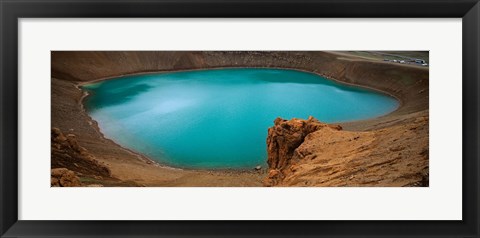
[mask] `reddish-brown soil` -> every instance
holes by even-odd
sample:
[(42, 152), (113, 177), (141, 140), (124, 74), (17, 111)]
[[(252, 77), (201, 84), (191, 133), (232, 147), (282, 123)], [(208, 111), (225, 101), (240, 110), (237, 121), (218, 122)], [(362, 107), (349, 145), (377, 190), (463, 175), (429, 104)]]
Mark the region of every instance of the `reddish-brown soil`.
[(277, 119), (274, 126), (269, 129), (268, 146), (270, 171), (263, 183), (267, 186), (428, 186), (429, 163), (428, 156), (428, 128), (428, 115), (419, 116), (396, 125), (373, 131), (342, 131), (341, 127), (324, 124), (313, 118), (306, 120), (293, 119), (289, 121)]

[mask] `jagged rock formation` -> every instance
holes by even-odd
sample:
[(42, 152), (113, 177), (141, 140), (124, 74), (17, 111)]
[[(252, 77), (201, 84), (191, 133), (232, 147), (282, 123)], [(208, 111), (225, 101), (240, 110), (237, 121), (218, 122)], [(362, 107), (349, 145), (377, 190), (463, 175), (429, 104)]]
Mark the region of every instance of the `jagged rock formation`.
[(65, 168), (57, 168), (51, 170), (51, 186), (54, 187), (77, 187), (82, 185), (78, 177), (74, 172)]
[(305, 120), (294, 119), (287, 121), (279, 118), (275, 120), (275, 125), (269, 129), (267, 141), (268, 153), (269, 174), (264, 180), (265, 186), (428, 186), (428, 114), (413, 119), (409, 119), (400, 125), (374, 131), (358, 132), (344, 131), (337, 127), (324, 124), (312, 118)]
[(111, 178), (111, 173), (108, 167), (96, 160), (94, 156), (90, 154), (87, 150), (79, 145), (74, 134), (67, 134), (66, 136), (57, 128), (51, 128), (51, 157), (52, 179), (53, 181), (53, 169), (60, 168), (63, 170), (57, 170), (56, 174), (63, 172), (62, 174), (66, 174), (65, 169), (75, 173), (80, 176), (93, 177), (97, 179), (107, 178)]
[(265, 180), (265, 185), (270, 186), (276, 185), (279, 181), (284, 178), (285, 173), (285, 169), (288, 169), (294, 161), (299, 159), (301, 156), (296, 149), (302, 144), (307, 136), (313, 132), (323, 129), (332, 130), (339, 130), (343, 129), (339, 125), (334, 126), (319, 122), (318, 120), (310, 116), (308, 120), (296, 119), (295, 118), (289, 121), (281, 118), (274, 119), (274, 126), (268, 129), (267, 144), (268, 158), (267, 162), (270, 169), (268, 176)]

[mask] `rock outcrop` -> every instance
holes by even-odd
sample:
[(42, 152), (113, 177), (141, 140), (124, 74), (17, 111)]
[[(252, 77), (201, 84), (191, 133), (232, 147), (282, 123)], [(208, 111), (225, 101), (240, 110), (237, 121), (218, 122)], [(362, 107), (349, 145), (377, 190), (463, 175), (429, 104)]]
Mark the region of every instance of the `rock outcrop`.
[(310, 116), (307, 120), (297, 119), (287, 120), (280, 118), (274, 119), (274, 126), (268, 129), (267, 144), (268, 158), (267, 162), (270, 170), (267, 178), (265, 179), (264, 184), (268, 186), (276, 185), (280, 179), (284, 178), (285, 170), (297, 159), (301, 157), (296, 150), (304, 141), (307, 136), (311, 133), (322, 129), (335, 130), (339, 130), (343, 129), (339, 125), (334, 126), (319, 122), (318, 120)]
[(77, 187), (82, 185), (78, 177), (74, 172), (65, 168), (57, 168), (51, 170), (51, 186), (54, 187)]
[[(61, 174), (68, 174), (63, 170), (67, 170), (80, 176), (91, 177), (98, 179), (107, 178), (111, 178), (111, 173), (108, 167), (96, 160), (95, 157), (84, 148), (79, 145), (74, 134), (70, 134), (64, 135), (59, 128), (51, 128), (51, 157), (52, 179), (52, 185), (53, 183), (53, 177), (54, 169), (59, 169), (55, 173), (65, 172)], [(69, 174), (67, 178), (71, 178)]]
[(428, 114), (405, 120), (399, 125), (373, 131), (358, 132), (341, 130), (341, 127), (324, 124), (313, 118), (307, 120), (293, 119), (289, 121), (277, 118), (273, 127), (269, 128), (267, 142), (269, 172), (264, 181), (264, 185), (269, 186), (328, 186), (332, 187), (349, 186), (429, 186), (428, 181), (429, 168), (428, 155)]

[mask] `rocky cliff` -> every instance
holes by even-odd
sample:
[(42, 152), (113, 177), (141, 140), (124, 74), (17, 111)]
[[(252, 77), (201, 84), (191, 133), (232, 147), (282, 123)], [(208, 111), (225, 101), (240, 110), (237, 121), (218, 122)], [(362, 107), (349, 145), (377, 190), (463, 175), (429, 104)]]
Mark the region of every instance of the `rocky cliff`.
[(95, 180), (111, 179), (111, 173), (109, 168), (105, 165), (97, 161), (93, 155), (91, 154), (84, 148), (79, 145), (74, 134), (70, 134), (64, 135), (59, 128), (51, 128), (51, 169), (52, 167), (51, 175), (52, 177), (51, 186), (80, 186), (80, 182), (77, 176), (82, 177), (94, 178)]
[(267, 140), (269, 172), (264, 181), (265, 186), (428, 186), (428, 173), (429, 169), (428, 154), (428, 115), (423, 115), (408, 119), (399, 125), (379, 130), (364, 132), (343, 131), (341, 127), (324, 124), (311, 117), (307, 120), (293, 119), (289, 121), (277, 118), (273, 127), (269, 128)]
[(288, 121), (278, 117), (274, 122), (274, 126), (268, 129), (267, 144), (269, 173), (267, 178), (265, 181), (265, 185), (270, 186), (277, 185), (291, 169), (295, 162), (302, 158), (302, 156), (297, 149), (307, 138), (312, 133), (321, 130), (341, 130), (341, 126), (335, 126), (322, 123), (310, 116), (308, 120), (294, 119)]
[(65, 168), (54, 168), (56, 169), (51, 169), (51, 186), (54, 187), (78, 187), (83, 185), (80, 181), (78, 176), (72, 171)]

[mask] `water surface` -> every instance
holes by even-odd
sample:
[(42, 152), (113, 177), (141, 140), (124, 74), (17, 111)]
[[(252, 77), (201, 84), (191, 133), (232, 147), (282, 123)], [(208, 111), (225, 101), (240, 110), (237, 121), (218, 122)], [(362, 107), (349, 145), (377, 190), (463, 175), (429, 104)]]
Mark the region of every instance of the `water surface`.
[(123, 77), (83, 86), (90, 94), (85, 101), (86, 110), (98, 123), (105, 136), (126, 147), (142, 153), (161, 163), (176, 167), (197, 168), (250, 168), (266, 164), (266, 144), (267, 128), (272, 126), (275, 118), (307, 118), (311, 115), (324, 122), (338, 122), (365, 119), (387, 114), (397, 108), (398, 102), (393, 98), (380, 93), (356, 87), (342, 85), (314, 74), (292, 70), (268, 69), (216, 69)]

